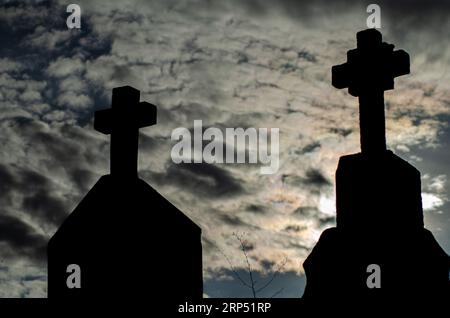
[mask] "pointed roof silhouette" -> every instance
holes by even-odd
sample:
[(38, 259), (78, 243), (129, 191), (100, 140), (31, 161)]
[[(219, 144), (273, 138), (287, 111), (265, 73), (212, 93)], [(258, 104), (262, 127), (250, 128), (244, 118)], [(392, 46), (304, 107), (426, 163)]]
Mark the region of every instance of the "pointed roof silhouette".
[[(202, 267), (201, 229), (184, 214), (154, 189), (137, 176), (137, 161), (139, 128), (156, 123), (156, 106), (143, 102), (139, 102), (139, 91), (128, 86), (113, 89), (112, 108), (96, 112), (94, 126), (100, 132), (111, 135), (111, 174), (103, 176), (94, 186), (64, 222), (48, 243), (48, 294), (50, 299), (96, 299), (109, 298), (133, 300), (144, 299), (150, 296), (167, 300), (201, 298), (203, 294)], [(69, 274), (66, 267), (71, 264), (77, 264), (81, 270), (81, 288), (68, 288), (67, 281)]]

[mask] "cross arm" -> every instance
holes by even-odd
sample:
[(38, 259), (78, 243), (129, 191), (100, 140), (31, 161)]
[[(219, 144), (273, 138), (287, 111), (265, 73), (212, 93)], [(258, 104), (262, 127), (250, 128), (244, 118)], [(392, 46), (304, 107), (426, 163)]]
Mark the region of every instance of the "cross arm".
[(350, 94), (356, 97), (363, 93), (389, 90), (394, 88), (394, 78), (403, 75), (410, 74), (410, 61), (408, 53), (402, 50), (394, 50), (394, 45), (382, 42), (381, 33), (374, 29), (369, 29), (357, 33), (357, 48), (347, 52), (347, 62), (343, 64), (332, 67), (332, 85), (338, 89), (347, 88)]
[[(145, 102), (141, 102), (134, 106), (133, 116), (130, 118), (120, 118), (120, 115), (116, 108), (105, 109), (101, 110), (95, 112), (94, 123), (94, 129), (104, 134), (111, 134), (114, 126), (115, 121), (120, 120), (127, 120), (132, 122), (127, 124), (138, 129), (143, 127), (155, 125), (157, 122), (157, 107), (151, 103)], [(120, 127), (120, 124), (115, 124)]]
[(155, 125), (157, 122), (157, 107), (154, 105), (150, 103), (146, 102), (140, 102), (137, 107), (137, 111), (136, 124), (138, 128), (140, 128)]

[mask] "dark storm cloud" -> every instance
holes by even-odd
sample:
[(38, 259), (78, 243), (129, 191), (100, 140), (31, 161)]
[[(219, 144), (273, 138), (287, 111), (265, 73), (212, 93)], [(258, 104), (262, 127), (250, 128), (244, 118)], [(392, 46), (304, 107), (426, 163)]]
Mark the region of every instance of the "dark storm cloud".
[(223, 215), (220, 215), (220, 219), (225, 223), (234, 227), (239, 226), (247, 226), (247, 224), (241, 220), (238, 216), (225, 214), (221, 214)]
[[(3, 207), (1, 226), (2, 244), (1, 255), (7, 262), (28, 259), (32, 266), (38, 262), (42, 266), (41, 262), (45, 260), (45, 248), (48, 238), (63, 221), (80, 197), (91, 185), (94, 175), (92, 167), (97, 165), (102, 155), (96, 152), (101, 148), (88, 133), (83, 132), (82, 129), (68, 125), (53, 127), (41, 123), (34, 119), (19, 117), (14, 117), (0, 121), (0, 125), (6, 135), (11, 137), (2, 144), (2, 153), (17, 154), (23, 153), (20, 147), (30, 145), (26, 149), (26, 156), (18, 160), (7, 160), (0, 164), (0, 184), (4, 191), (0, 191), (0, 201)], [(15, 272), (14, 265), (11, 269), (11, 275), (20, 275)], [(11, 231), (4, 230), (9, 226)], [(38, 282), (30, 282), (31, 286)], [(3, 156), (4, 161), (9, 156)]]
[(205, 251), (211, 252), (213, 251), (217, 251), (217, 247), (214, 243), (214, 242), (209, 239), (208, 238), (203, 236), (202, 239), (202, 250)]
[[(99, 166), (107, 166), (108, 163), (107, 158), (109, 154), (106, 141), (98, 143), (98, 140), (93, 138), (91, 129), (85, 129), (75, 126), (65, 124), (50, 128), (36, 120), (28, 118), (10, 118), (8, 128), (23, 138), (24, 143), (33, 145), (29, 152), (34, 155), (33, 159), (49, 170), (60, 169), (70, 176), (70, 180), (75, 182), (82, 188), (86, 188), (86, 184), (91, 182), (90, 178), (84, 178), (84, 184), (82, 184), (81, 176), (88, 177), (88, 167)], [(92, 171), (91, 176), (95, 175)]]
[(336, 224), (336, 218), (334, 215), (328, 216), (323, 216), (323, 215), (318, 218), (317, 219), (318, 222), (320, 227), (328, 227), (335, 226)]
[(58, 226), (60, 225), (66, 216), (66, 207), (65, 203), (62, 199), (52, 196), (46, 189), (42, 189), (24, 198), (23, 205), (23, 210), (28, 212), (30, 215), (34, 215), (45, 220), (48, 223), (54, 224)]
[[(1, 257), (8, 261), (28, 259), (33, 264), (40, 263), (45, 260), (45, 248), (48, 237), (63, 221), (80, 197), (81, 193), (87, 191), (93, 178), (92, 167), (96, 165), (102, 156), (96, 153), (100, 148), (88, 133), (83, 133), (82, 129), (67, 125), (52, 128), (33, 119), (21, 117), (13, 117), (6, 120), (1, 120), (0, 124), (5, 134), (11, 138), (2, 144), (2, 153), (17, 154), (21, 153), (20, 147), (31, 145), (26, 151), (26, 156), (18, 160), (0, 162), (0, 202), (3, 208), (0, 215)], [(16, 275), (13, 269), (10, 275)], [(9, 156), (3, 156), (4, 161)], [(73, 186), (67, 187), (72, 182)]]
[(320, 149), (321, 145), (320, 142), (316, 141), (311, 143), (310, 143), (305, 146), (300, 150), (297, 151), (297, 152), (299, 155), (309, 153), (317, 150)]
[(433, 0), (429, 1), (413, 0), (406, 0), (392, 1), (385, 0), (377, 2), (383, 10), (382, 13), (393, 22), (402, 23), (406, 23), (411, 28), (423, 28), (425, 25), (428, 29), (431, 23), (433, 27), (442, 23), (448, 21), (448, 15), (450, 12), (450, 1), (446, 0)]
[(40, 262), (44, 261), (47, 239), (44, 235), (39, 234), (30, 226), (18, 218), (10, 215), (4, 214), (0, 214), (0, 243), (3, 249), (2, 253), (7, 255), (10, 257), (26, 257)]
[(300, 59), (303, 59), (309, 62), (315, 63), (316, 61), (317, 63), (317, 59), (316, 55), (310, 52), (305, 50), (302, 50), (297, 53), (297, 57)]
[[(174, 1), (169, 7), (175, 10), (183, 11), (188, 14), (196, 11), (194, 10), (213, 12), (238, 11), (250, 17), (270, 17), (277, 13), (281, 13), (295, 21), (300, 21), (320, 25), (324, 18), (344, 14), (350, 11), (355, 10), (360, 11), (362, 16), (367, 16), (366, 9), (368, 5), (373, 3), (377, 4), (381, 7), (383, 16), (397, 23), (406, 23), (417, 26), (424, 26), (431, 22), (433, 25), (446, 20), (450, 9), (450, 0), (432, 0), (428, 1), (420, 0), (400, 0), (396, 1), (384, 0), (375, 1), (367, 0), (362, 1), (358, 0), (337, 0), (333, 1), (323, 0), (280, 0), (276, 1), (252, 0), (210, 1), (204, 1), (196, 1), (194, 4), (190, 2), (181, 3)], [(228, 23), (235, 23), (233, 19)]]
[(249, 204), (245, 209), (245, 211), (247, 211), (251, 213), (258, 214), (264, 214), (268, 211), (266, 211), (266, 207), (261, 205), (253, 204)]
[(294, 186), (307, 186), (313, 189), (319, 189), (323, 187), (331, 186), (331, 183), (324, 175), (319, 169), (314, 168), (310, 168), (306, 170), (306, 171), (304, 176), (294, 175), (282, 175), (282, 182)]
[(15, 200), (20, 204), (19, 210), (25, 212), (30, 216), (39, 219), (45, 223), (49, 223), (55, 225), (60, 225), (63, 219), (68, 212), (64, 200), (54, 195), (52, 182), (45, 176), (31, 170), (15, 167), (10, 167), (0, 164), (0, 181), (3, 187), (9, 190), (0, 193), (0, 198), (2, 201), (6, 200), (8, 205), (13, 204), (12, 200), (11, 193), (20, 193), (22, 197), (22, 201), (20, 202), (20, 197), (15, 196)]
[(307, 229), (309, 227), (305, 226), (301, 226), (296, 224), (294, 225), (290, 225), (286, 226), (284, 230), (288, 232), (299, 232)]
[(202, 195), (210, 198), (219, 197), (224, 197), (242, 194), (246, 191), (244, 189), (241, 185), (241, 182), (232, 176), (227, 170), (223, 169), (218, 166), (204, 163), (188, 164), (183, 163), (175, 164), (169, 161), (166, 173), (156, 173), (148, 171), (141, 171), (144, 177), (148, 176), (149, 180), (153, 180), (158, 183), (163, 184), (171, 184), (183, 190)]
[[(322, 22), (327, 20), (334, 16), (345, 14), (352, 11), (357, 13), (361, 17), (360, 22), (361, 29), (366, 26), (365, 20), (368, 15), (366, 9), (368, 5), (374, 3), (379, 5), (381, 9), (381, 14), (382, 26), (387, 29), (394, 41), (399, 45), (403, 43), (407, 44), (411, 54), (415, 52), (412, 48), (417, 46), (428, 49), (438, 59), (446, 54), (440, 50), (448, 43), (442, 43), (441, 39), (448, 38), (448, 18), (450, 14), (450, 0), (402, 0), (396, 1), (384, 0), (376, 1), (366, 0), (362, 1), (358, 0), (346, 0), (328, 1), (324, 0), (314, 1), (303, 0), (299, 1), (295, 0), (283, 0), (270, 3), (263, 0), (253, 0), (248, 3), (248, 10), (251, 11), (251, 3), (258, 3), (255, 7), (259, 9), (252, 11), (256, 14), (270, 15), (274, 7), (282, 10), (282, 12), (295, 21), (307, 22), (319, 26)], [(428, 31), (426, 37), (414, 34), (415, 33), (423, 33), (424, 29)], [(410, 43), (412, 38), (415, 43)]]
[(262, 268), (267, 271), (273, 268), (274, 265), (275, 267), (275, 263), (274, 262), (269, 260), (263, 259), (264, 260), (260, 260), (259, 262)]
[(57, 135), (51, 132), (37, 132), (33, 138), (36, 143), (35, 146), (42, 149), (42, 151), (48, 154), (48, 160), (47, 164), (51, 167), (56, 163), (60, 165), (63, 163), (70, 166), (74, 166), (77, 162), (82, 153), (82, 149), (78, 145), (72, 144), (68, 144), (64, 139)]
[(13, 174), (9, 171), (6, 166), (0, 164), (0, 200), (1, 198), (2, 204), (6, 204), (2, 201), (7, 199), (9, 202), (11, 198), (9, 195), (12, 191), (16, 184)]
[(67, 31), (66, 20), (69, 13), (66, 12), (66, 8), (69, 3), (58, 3), (58, 1), (10, 1), (2, 7), (0, 14), (0, 38), (3, 44), (0, 50), (1, 56), (12, 56), (17, 59), (27, 62), (27, 58), (33, 57), (32, 61), (36, 65), (37, 62), (45, 61), (47, 63), (53, 58), (57, 56), (69, 56), (77, 54), (91, 58), (93, 58), (109, 51), (111, 43), (108, 36), (100, 36), (93, 31), (89, 22), (89, 12), (82, 12), (82, 18), (83, 28), (77, 30)]
[(93, 173), (91, 170), (80, 168), (75, 168), (71, 169), (71, 170), (70, 174), (72, 182), (75, 184), (80, 193), (84, 193), (88, 192), (89, 188), (89, 184), (93, 181)]
[(50, 183), (49, 179), (45, 176), (34, 171), (26, 169), (22, 170), (22, 169), (18, 171), (18, 178), (11, 185), (12, 187), (16, 186), (18, 188), (23, 189), (23, 191), (29, 191), (38, 190), (41, 188), (47, 188)]
[(139, 135), (139, 150), (143, 152), (150, 152), (155, 149), (158, 145), (159, 143), (166, 142), (164, 139), (146, 135), (146, 134), (140, 132)]
[[(319, 15), (325, 15), (329, 12), (330, 14), (334, 13), (338, 14), (352, 6), (364, 7), (364, 5), (361, 1), (353, 0), (339, 0), (335, 1), (317, 0), (312, 1), (306, 0), (281, 0), (272, 2), (261, 0), (233, 0), (226, 3), (232, 8), (241, 8), (251, 17), (259, 16), (260, 17), (271, 16), (278, 11), (291, 18), (296, 20), (300, 19), (310, 21), (315, 19)], [(210, 8), (212, 7), (217, 10), (222, 9), (222, 4), (218, 5), (214, 2), (205, 1), (203, 6)]]
[[(306, 220), (304, 219), (314, 220), (314, 221), (320, 229), (328, 227), (335, 226), (336, 222), (336, 216), (332, 215), (325, 214), (320, 212), (317, 207), (313, 206), (303, 206), (296, 209), (292, 212), (293, 215), (298, 217), (298, 220)], [(308, 228), (302, 225), (294, 224), (293, 225), (289, 225), (284, 229), (287, 231), (292, 231), (297, 232)]]
[(63, 11), (61, 15), (50, 14), (53, 12), (62, 12), (59, 10), (52, 11), (52, 9), (59, 8), (64, 8), (52, 0), (44, 1), (34, 1), (12, 0), (2, 2), (2, 11), (0, 15), (0, 22), (6, 24), (15, 31), (27, 29), (26, 30), (34, 29), (36, 25), (49, 24), (55, 24), (59, 21), (62, 25), (65, 21), (63, 18)]
[(334, 127), (329, 129), (329, 131), (332, 133), (337, 134), (341, 136), (345, 137), (352, 133), (353, 131), (353, 129), (347, 129), (343, 128)]
[[(315, 206), (300, 206), (291, 213), (299, 219), (297, 220), (303, 220), (307, 219), (312, 220), (316, 223), (319, 228), (335, 226), (336, 216), (323, 213)], [(284, 230), (294, 230), (296, 229), (303, 230), (303, 226), (295, 225), (288, 225)]]
[(311, 168), (306, 171), (305, 182), (309, 185), (317, 187), (329, 186), (331, 183), (324, 175), (321, 171), (317, 169)]
[[(442, 43), (441, 39), (448, 38), (448, 17), (450, 13), (450, 0), (433, 0), (429, 1), (419, 0), (402, 0), (398, 1), (382, 0), (378, 1), (364, 0), (339, 0), (335, 1), (319, 0), (312, 1), (306, 0), (282, 0), (278, 1), (248, 0), (246, 1), (233, 1), (229, 6), (242, 8), (248, 15), (263, 18), (272, 16), (277, 13), (281, 13), (295, 22), (302, 24), (313, 25), (320, 29), (321, 24), (331, 21), (335, 17), (354, 12), (359, 15), (359, 29), (366, 28), (366, 18), (369, 14), (365, 11), (368, 5), (374, 3), (379, 5), (381, 9), (382, 26), (387, 29), (394, 41), (399, 45), (405, 43), (409, 45), (410, 53), (414, 52), (411, 47), (427, 48), (431, 53), (429, 57), (434, 56), (436, 60), (444, 56), (442, 49), (448, 43)], [(428, 30), (426, 36), (419, 36), (424, 30)], [(419, 35), (414, 34), (416, 31)]]
[(303, 206), (294, 210), (293, 213), (295, 215), (301, 216), (303, 218), (310, 218), (318, 214), (319, 212), (316, 206)]
[[(67, 28), (65, 22), (66, 17), (65, 6), (60, 5), (55, 1), (8, 1), (7, 5), (2, 6), (0, 13), (0, 38), (3, 44), (0, 50), (1, 56), (10, 56), (18, 60), (22, 60), (27, 63), (37, 65), (44, 61), (48, 62), (52, 56), (49, 51), (65, 51), (72, 37), (70, 33), (66, 32)], [(38, 53), (46, 52), (45, 57)]]
[(326, 0), (281, 0), (274, 2), (269, 2), (262, 0), (245, 0), (243, 1), (237, 1), (250, 13), (257, 15), (268, 15), (272, 14), (274, 8), (281, 8), (285, 14), (294, 18), (313, 18), (321, 12), (317, 9), (323, 9), (322, 14), (339, 14), (343, 11), (347, 11), (353, 7), (360, 8), (366, 8), (369, 4), (376, 3), (394, 18), (400, 18), (409, 19), (413, 16), (417, 21), (427, 19), (431, 20), (433, 15), (438, 15), (443, 17), (450, 9), (450, 1), (446, 0), (432, 0), (428, 1), (418, 0), (399, 0), (395, 1), (383, 0), (376, 1), (366, 0), (362, 1), (358, 0), (336, 0), (331, 2)]

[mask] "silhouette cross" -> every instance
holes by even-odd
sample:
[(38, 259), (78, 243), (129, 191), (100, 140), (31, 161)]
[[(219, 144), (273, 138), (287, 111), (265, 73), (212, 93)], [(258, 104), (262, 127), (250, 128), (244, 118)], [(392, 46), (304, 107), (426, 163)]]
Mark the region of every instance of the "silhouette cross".
[(110, 154), (110, 165), (111, 175), (123, 178), (133, 178), (137, 177), (138, 141), (140, 128), (156, 124), (157, 111), (156, 106), (146, 102), (139, 102), (140, 96), (140, 91), (129, 86), (118, 87), (113, 89), (111, 108), (97, 111), (95, 112), (94, 123), (94, 129), (102, 133), (111, 135)]
[(332, 67), (332, 85), (338, 89), (347, 88), (351, 95), (359, 98), (360, 132), (361, 152), (371, 156), (384, 153), (386, 149), (384, 103), (384, 91), (389, 90), (394, 88), (394, 78), (402, 75), (409, 74), (410, 70), (409, 54), (402, 50), (398, 50), (394, 51), (394, 45), (383, 42), (381, 33), (375, 29), (368, 29), (357, 33), (357, 48), (347, 52), (347, 63), (338, 65)]

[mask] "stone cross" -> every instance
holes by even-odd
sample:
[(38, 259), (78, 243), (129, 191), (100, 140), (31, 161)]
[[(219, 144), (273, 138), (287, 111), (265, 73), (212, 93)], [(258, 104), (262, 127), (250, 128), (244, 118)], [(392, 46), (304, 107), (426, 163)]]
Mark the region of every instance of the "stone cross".
[(104, 134), (110, 134), (111, 143), (110, 146), (110, 172), (112, 176), (116, 176), (122, 178), (137, 178), (137, 172), (138, 146), (139, 128), (156, 124), (157, 112), (156, 106), (146, 102), (139, 102), (140, 96), (140, 91), (129, 86), (118, 87), (113, 89), (111, 108), (98, 111), (95, 112), (94, 123), (94, 129)]
[(338, 89), (347, 88), (351, 95), (359, 98), (361, 153), (371, 156), (376, 156), (383, 153), (386, 149), (384, 102), (384, 91), (389, 90), (394, 88), (394, 78), (402, 75), (409, 74), (410, 68), (409, 54), (402, 50), (398, 50), (394, 51), (394, 45), (383, 42), (381, 33), (375, 29), (368, 29), (357, 33), (357, 48), (347, 52), (347, 63), (338, 65), (332, 67), (332, 85)]

